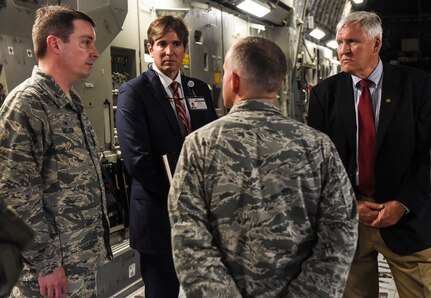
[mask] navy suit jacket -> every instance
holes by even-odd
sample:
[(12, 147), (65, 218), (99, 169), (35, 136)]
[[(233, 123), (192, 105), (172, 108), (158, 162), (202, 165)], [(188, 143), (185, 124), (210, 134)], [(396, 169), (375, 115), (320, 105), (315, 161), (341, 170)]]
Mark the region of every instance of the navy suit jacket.
[[(404, 215), (398, 223), (393, 226), (379, 229), (386, 244), (392, 251), (403, 255), (423, 250), (431, 247), (431, 229), (430, 170), (431, 114), (431, 76), (423, 71), (405, 67), (383, 64), (383, 79), (381, 105), (376, 138), (374, 169), (375, 173), (375, 201), (380, 203), (392, 200), (397, 200), (403, 204), (410, 210), (409, 214)], [(353, 90), (351, 75), (343, 72), (333, 76), (316, 85), (312, 90), (309, 105), (308, 124), (313, 127), (325, 133), (331, 138), (335, 145), (351, 180), (352, 185), (356, 185), (356, 121)]]
[[(123, 159), (127, 170), (132, 179), (130, 209), (130, 246), (143, 253), (154, 254), (167, 254), (171, 252), (170, 226), (167, 208), (167, 197), (170, 186), (161, 156), (167, 154), (171, 168), (173, 174), (182, 145), (183, 140), (175, 113), (162, 84), (154, 70), (148, 70), (136, 78), (129, 81), (121, 86), (118, 96), (116, 119), (116, 125)], [(186, 99), (193, 131), (217, 118), (208, 86), (202, 81), (182, 75), (182, 89), (186, 98), (194, 95), (205, 98), (207, 110), (192, 110)], [(188, 81), (193, 81), (194, 87), (187, 86)]]

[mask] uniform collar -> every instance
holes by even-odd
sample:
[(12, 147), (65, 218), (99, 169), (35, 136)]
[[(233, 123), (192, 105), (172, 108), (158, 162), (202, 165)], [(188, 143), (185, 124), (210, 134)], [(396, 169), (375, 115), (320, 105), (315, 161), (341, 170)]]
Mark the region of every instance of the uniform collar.
[(248, 99), (246, 100), (242, 100), (238, 102), (233, 106), (229, 112), (229, 114), (241, 111), (248, 110), (262, 110), (274, 112), (280, 114), (282, 114), (280, 110), (272, 104), (271, 104), (266, 101), (258, 99)]
[(70, 96), (72, 99), (73, 104), (71, 104), (70, 100), (63, 91), (60, 87), (51, 76), (46, 73), (37, 66), (34, 66), (32, 73), (32, 76), (38, 79), (43, 89), (49, 93), (51, 97), (55, 104), (62, 108), (68, 104), (81, 110), (83, 107), (80, 99), (78, 95), (73, 87), (71, 87), (70, 92)]

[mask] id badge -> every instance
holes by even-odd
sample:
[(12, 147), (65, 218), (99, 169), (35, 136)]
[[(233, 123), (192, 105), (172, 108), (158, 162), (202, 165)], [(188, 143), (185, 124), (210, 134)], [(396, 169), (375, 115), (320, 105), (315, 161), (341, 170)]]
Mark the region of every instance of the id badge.
[(207, 106), (204, 97), (189, 97), (187, 98), (191, 110), (207, 110)]

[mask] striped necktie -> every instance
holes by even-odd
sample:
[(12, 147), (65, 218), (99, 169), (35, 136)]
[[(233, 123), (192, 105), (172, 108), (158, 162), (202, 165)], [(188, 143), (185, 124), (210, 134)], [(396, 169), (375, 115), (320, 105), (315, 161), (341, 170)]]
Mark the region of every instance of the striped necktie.
[(179, 87), (179, 83), (175, 81), (173, 81), (170, 86), (171, 90), (172, 88), (173, 98), (175, 103), (175, 107), (177, 112), (177, 115), (184, 129), (184, 136), (188, 135), (191, 131), (190, 122), (187, 115), (186, 108), (180, 97), (178, 89)]

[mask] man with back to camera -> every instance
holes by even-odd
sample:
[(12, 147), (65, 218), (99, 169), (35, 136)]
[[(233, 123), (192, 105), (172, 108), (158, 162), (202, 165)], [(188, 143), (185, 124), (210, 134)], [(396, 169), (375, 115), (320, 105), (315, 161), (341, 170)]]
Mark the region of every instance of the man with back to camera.
[(431, 223), (430, 176), (431, 76), (423, 71), (405, 67), (389, 65), (381, 61), (378, 54), (382, 44), (382, 30), (380, 18), (374, 13), (362, 11), (349, 14), (337, 24), (338, 56), (344, 72), (331, 77), (316, 85), (311, 92), (308, 123), (328, 135), (335, 144), (352, 183), (355, 187), (359, 213), (359, 243), (347, 283), (345, 297), (377, 297), (379, 289), (377, 256), (379, 252), (386, 258), (394, 278), (400, 297), (431, 297), (431, 234), (429, 230)]
[(338, 297), (342, 295), (350, 264), (355, 251), (357, 236), (357, 211), (352, 188), (335, 148), (327, 136), (283, 115), (273, 104), (286, 74), (286, 59), (282, 51), (274, 42), (258, 37), (249, 37), (239, 41), (227, 52), (224, 63), (223, 96), (225, 106), (231, 109), (228, 115), (194, 132), (186, 139), (178, 162), (169, 196), (169, 210), (172, 229), (172, 238), (175, 267), (181, 284), (188, 298), (205, 297)]
[(23, 220), (33, 228), (36, 236), (33, 245), (23, 253), (26, 265), (17, 286), (12, 293), (12, 297), (59, 297), (66, 294), (70, 297), (96, 297), (95, 274), (97, 267), (105, 261), (109, 247), (109, 230), (106, 214), (105, 196), (97, 149), (96, 136), (86, 115), (81, 100), (72, 87), (74, 83), (88, 76), (99, 53), (95, 47), (94, 21), (84, 13), (63, 6), (46, 6), (37, 10), (32, 35), (35, 53), (38, 60), (31, 77), (11, 91), (0, 110), (0, 198), (12, 206)]
[(131, 247), (139, 251), (140, 255), (141, 274), (145, 285), (145, 298), (162, 298), (178, 297), (179, 285), (173, 264), (169, 220), (167, 208), (167, 196), (170, 186), (162, 159), (162, 155), (167, 155), (172, 171), (174, 170), (185, 136), (194, 130), (217, 118), (208, 86), (203, 81), (180, 74), (180, 67), (188, 46), (188, 29), (181, 18), (169, 15), (156, 18), (148, 27), (148, 49), (154, 61), (150, 69), (122, 86), (119, 91), (116, 118), (117, 127), (122, 155), (127, 170), (133, 179), (131, 189), (130, 218), (130, 237)]
[(4, 201), (0, 199), (0, 297), (8, 297), (19, 278), (23, 266), (22, 253), (31, 243), (34, 236), (33, 230), (19, 218), (15, 211), (9, 206), (5, 205)]

